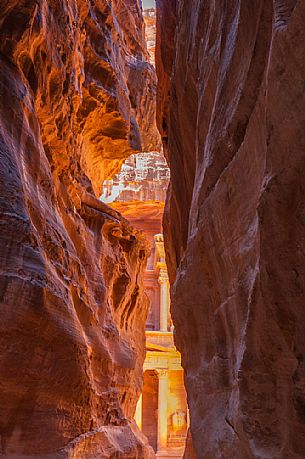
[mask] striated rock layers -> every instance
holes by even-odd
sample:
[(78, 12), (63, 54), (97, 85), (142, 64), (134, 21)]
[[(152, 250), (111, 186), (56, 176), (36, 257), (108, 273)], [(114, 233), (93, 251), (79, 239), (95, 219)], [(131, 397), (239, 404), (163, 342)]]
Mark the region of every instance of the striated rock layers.
[(0, 7), (0, 286), (1, 319), (0, 324), (0, 458), (151, 458), (151, 450), (131, 420), (141, 388), (145, 337), (143, 331), (148, 308), (142, 284), (148, 249), (143, 236), (134, 229), (114, 210), (110, 209), (95, 197), (101, 190), (103, 179), (111, 176), (128, 155), (142, 149), (149, 151), (158, 148), (159, 137), (154, 122), (155, 77), (153, 68), (148, 64), (142, 16), (139, 1), (103, 0), (3, 0)]
[[(168, 155), (171, 172), (171, 187), (165, 220), (167, 251), (172, 284), (172, 313), (176, 329), (176, 340), (182, 356), (191, 417), (191, 428), (196, 457), (202, 459), (303, 458), (305, 449), (305, 314), (305, 232), (305, 187), (304, 183), (305, 163), (305, 94), (304, 90), (305, 72), (305, 3), (301, 0), (236, 0), (211, 2), (183, 0), (171, 1), (157, 0), (158, 32), (157, 69), (160, 79), (159, 109), (158, 120)], [(169, 33), (177, 21), (176, 38), (172, 40)]]

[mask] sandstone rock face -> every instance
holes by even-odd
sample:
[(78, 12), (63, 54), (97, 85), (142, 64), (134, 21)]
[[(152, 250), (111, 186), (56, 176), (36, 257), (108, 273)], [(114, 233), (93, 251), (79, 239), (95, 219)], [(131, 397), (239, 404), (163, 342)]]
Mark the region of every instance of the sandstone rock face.
[(145, 337), (144, 328), (148, 307), (142, 284), (148, 249), (146, 240), (116, 212), (99, 201), (94, 194), (100, 192), (103, 179), (111, 175), (129, 154), (143, 148), (148, 151), (158, 148), (159, 137), (153, 122), (155, 89), (154, 70), (148, 63), (140, 5), (137, 0), (122, 1), (6, 0), (0, 6), (0, 161), (0, 300), (1, 306), (0, 341), (0, 457), (21, 458), (142, 458), (151, 457), (151, 450), (131, 420), (141, 387)]
[(115, 202), (110, 206), (122, 214), (134, 227), (140, 231), (143, 231), (150, 242), (153, 242), (155, 235), (162, 233), (162, 219), (164, 211), (164, 202), (151, 201), (147, 202), (135, 201), (130, 202)]
[(191, 433), (189, 428), (187, 435), (185, 449), (183, 459), (196, 459), (196, 455), (194, 449), (192, 441), (192, 438)]
[[(174, 3), (157, 0), (158, 31), (157, 70), (160, 76), (159, 113), (158, 118), (164, 140), (168, 145), (168, 155), (171, 171), (171, 186), (165, 221), (168, 257), (172, 283), (172, 313), (176, 330), (176, 341), (182, 355), (191, 419), (191, 429), (196, 457), (202, 459), (303, 458), (305, 449), (305, 369), (304, 268), (305, 264), (304, 213), (305, 116), (304, 107), (305, 100), (304, 85), (305, 66), (304, 29), (305, 5), (301, 0), (268, 0), (215, 2), (179, 0), (169, 14), (164, 13)], [(176, 21), (175, 50), (167, 34)]]

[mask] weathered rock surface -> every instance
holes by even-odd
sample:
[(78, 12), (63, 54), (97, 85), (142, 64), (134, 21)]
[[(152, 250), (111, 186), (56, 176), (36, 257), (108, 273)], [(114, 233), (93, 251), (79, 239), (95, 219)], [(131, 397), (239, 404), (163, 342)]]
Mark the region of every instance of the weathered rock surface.
[(140, 5), (137, 0), (121, 1), (3, 0), (0, 7), (0, 176), (0, 298), (1, 306), (0, 341), (0, 457), (36, 458), (145, 458), (152, 454), (131, 420), (141, 387), (145, 337), (144, 328), (147, 312), (147, 301), (143, 293), (142, 279), (148, 250), (146, 240), (116, 212), (99, 201), (94, 194), (100, 192), (103, 179), (111, 175), (128, 155), (142, 148), (148, 151), (157, 149), (159, 138), (153, 122), (154, 109), (155, 79), (153, 68), (148, 63)]
[(122, 214), (134, 227), (140, 231), (143, 231), (149, 240), (153, 241), (153, 236), (162, 232), (162, 219), (164, 211), (164, 202), (152, 201), (147, 202), (137, 201), (132, 202), (115, 202), (111, 204), (111, 207)]
[[(157, 68), (160, 78), (159, 110), (158, 121), (168, 152), (171, 175), (171, 191), (168, 199), (165, 226), (169, 266), (172, 283), (172, 313), (176, 329), (176, 341), (182, 355), (191, 419), (192, 438), (197, 458), (207, 459), (284, 458), (303, 458), (305, 449), (305, 365), (305, 285), (304, 186), (305, 140), (304, 82), (305, 74), (305, 3), (300, 0), (270, 0), (214, 2), (182, 0), (168, 2), (157, 0), (158, 13)], [(167, 32), (177, 23), (176, 40), (171, 40)]]
[(190, 430), (189, 428), (187, 435), (184, 454), (183, 457), (183, 459), (196, 459), (196, 455), (194, 449), (191, 434)]

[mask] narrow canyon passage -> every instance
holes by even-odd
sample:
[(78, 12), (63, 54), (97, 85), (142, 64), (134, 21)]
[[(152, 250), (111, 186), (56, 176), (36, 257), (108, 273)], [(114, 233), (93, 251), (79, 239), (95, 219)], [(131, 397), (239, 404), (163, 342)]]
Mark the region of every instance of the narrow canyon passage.
[[(130, 156), (122, 166), (121, 171), (109, 180), (104, 181), (101, 200), (122, 215), (137, 229), (143, 232), (149, 243), (151, 248), (144, 277), (144, 288), (149, 300), (149, 311), (146, 323), (146, 356), (144, 364), (144, 378), (142, 392), (137, 404), (135, 419), (138, 426), (153, 448), (157, 458), (179, 459), (183, 457), (189, 421), (181, 358), (174, 344), (174, 328), (170, 314), (170, 290), (168, 272), (166, 263), (162, 222), (167, 191), (170, 179), (170, 172), (162, 151), (147, 153), (145, 152)], [(154, 1), (143, 3), (144, 11), (145, 33), (150, 63), (155, 66), (156, 18), (156, 10)]]
[(162, 232), (162, 216), (170, 174), (161, 150), (161, 139), (156, 127), (156, 77), (154, 68), (156, 12), (152, 7), (145, 12), (146, 34), (139, 1), (83, 2), (54, 0), (50, 2), (7, 1), (0, 11), (0, 23), (2, 36), (0, 81), (1, 85), (1, 229), (1, 338), (0, 457), (23, 458), (146, 458), (157, 457), (182, 458), (188, 424), (188, 415), (180, 356), (173, 343), (173, 327), (170, 315), (169, 285)]
[(188, 424), (188, 414), (184, 384), (184, 379), (180, 355), (174, 345), (173, 334), (174, 329), (170, 314), (169, 280), (165, 258), (164, 241), (162, 230), (162, 220), (167, 189), (170, 176), (169, 170), (162, 152), (134, 154), (126, 160), (119, 174), (115, 175), (112, 179), (104, 182), (102, 201), (121, 213), (134, 227), (143, 232), (150, 244), (151, 250), (144, 277), (144, 287), (150, 303), (149, 312), (146, 324), (146, 358), (144, 364), (144, 382), (141, 396), (138, 402), (135, 417), (137, 424), (146, 437), (156, 453), (157, 458), (183, 458)]
[(0, 459), (147, 459), (159, 458), (207, 459), (300, 459), (305, 457), (305, 269), (305, 185), (305, 89), (305, 4), (303, 0), (155, 0), (78, 0), (2, 0), (0, 8)]

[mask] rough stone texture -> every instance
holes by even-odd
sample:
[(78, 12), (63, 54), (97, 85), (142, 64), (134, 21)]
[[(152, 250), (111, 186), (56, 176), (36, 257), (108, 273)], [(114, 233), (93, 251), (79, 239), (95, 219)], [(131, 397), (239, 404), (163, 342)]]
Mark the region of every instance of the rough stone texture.
[(111, 204), (111, 207), (122, 214), (134, 227), (140, 231), (143, 231), (148, 238), (152, 243), (154, 235), (162, 233), (162, 220), (164, 209), (164, 202), (152, 201), (145, 202), (141, 201), (134, 201), (132, 202), (115, 202)]
[(156, 118), (159, 131), (162, 137), (165, 156), (167, 157), (167, 141), (168, 133), (167, 124), (169, 116), (170, 88), (170, 76), (171, 76), (175, 52), (175, 32), (177, 19), (176, 18), (176, 4), (177, 0), (156, 0), (157, 13), (156, 36), (156, 58), (158, 82), (157, 101), (157, 109)]
[(304, 226), (305, 104), (304, 80), (305, 74), (305, 4), (302, 0), (206, 1), (177, 0), (177, 33), (174, 41), (165, 41), (170, 24), (165, 11), (173, 2), (157, 1), (158, 47), (162, 36), (161, 49), (157, 50), (157, 71), (160, 77), (159, 112), (158, 118), (164, 140), (168, 145), (168, 155), (171, 172), (171, 191), (168, 199), (165, 226), (168, 259), (172, 283), (172, 313), (176, 329), (176, 341), (182, 355), (191, 419), (191, 428), (196, 457), (202, 459), (303, 458), (305, 449), (305, 351), (304, 286), (305, 246)]
[(139, 3), (135, 0), (123, 1), (3, 0), (0, 7), (0, 302), (0, 456), (19, 458), (145, 458), (152, 453), (131, 420), (141, 387), (145, 337), (144, 328), (147, 312), (147, 301), (143, 293), (143, 273), (148, 251), (146, 240), (116, 212), (96, 199), (104, 178), (116, 170), (126, 156), (143, 147), (147, 151), (158, 148), (158, 136), (153, 122), (155, 83), (154, 70), (147, 62), (143, 22)]
[(191, 434), (191, 432), (189, 428), (187, 435), (185, 449), (183, 457), (183, 459), (196, 459), (196, 455), (194, 449)]

